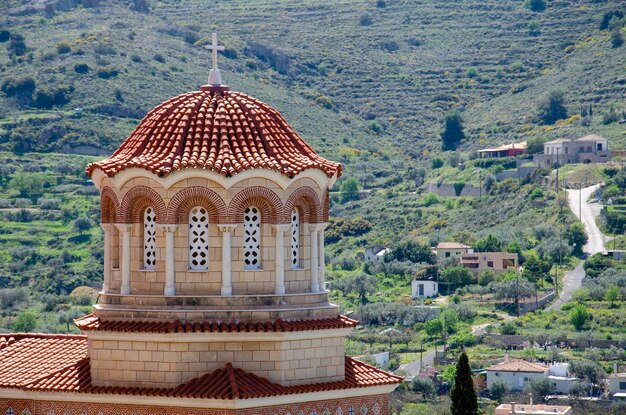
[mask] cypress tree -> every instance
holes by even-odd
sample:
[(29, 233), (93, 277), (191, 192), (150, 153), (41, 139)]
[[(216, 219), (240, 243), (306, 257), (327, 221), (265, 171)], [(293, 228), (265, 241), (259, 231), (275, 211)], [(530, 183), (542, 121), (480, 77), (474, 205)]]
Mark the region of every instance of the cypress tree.
[(477, 396), (474, 387), (472, 379), (471, 371), (466, 353), (464, 351), (459, 358), (456, 368), (455, 382), (451, 392), (451, 415), (477, 415), (478, 409)]

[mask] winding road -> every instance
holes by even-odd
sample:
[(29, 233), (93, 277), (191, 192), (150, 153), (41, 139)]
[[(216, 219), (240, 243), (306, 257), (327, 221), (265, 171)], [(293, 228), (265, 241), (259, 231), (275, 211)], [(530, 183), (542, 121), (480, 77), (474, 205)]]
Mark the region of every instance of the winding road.
[[(589, 255), (604, 251), (607, 238), (600, 230), (596, 223), (596, 218), (600, 213), (602, 206), (597, 202), (589, 202), (591, 197), (601, 184), (579, 189), (567, 189), (568, 202), (575, 215), (580, 218), (585, 227), (588, 237), (588, 241), (582, 250)], [(563, 285), (558, 299), (545, 310), (557, 310), (561, 308), (563, 304), (570, 300), (574, 292), (582, 287), (582, 281), (586, 275), (583, 266), (585, 261), (581, 261), (574, 269), (566, 273), (563, 279)]]

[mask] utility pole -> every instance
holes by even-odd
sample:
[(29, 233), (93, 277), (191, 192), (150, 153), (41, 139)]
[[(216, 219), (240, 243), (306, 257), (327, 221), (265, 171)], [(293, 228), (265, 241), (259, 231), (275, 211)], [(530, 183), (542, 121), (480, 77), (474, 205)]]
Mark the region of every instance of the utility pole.
[(423, 341), (424, 341), (422, 337), (421, 341), (420, 354), (420, 373), (423, 372)]
[(582, 180), (579, 184), (579, 219), (582, 223), (582, 195), (581, 197), (582, 189)]
[(560, 150), (557, 146), (556, 151), (557, 160), (556, 165), (556, 179), (555, 190), (558, 195), (559, 187), (559, 150)]

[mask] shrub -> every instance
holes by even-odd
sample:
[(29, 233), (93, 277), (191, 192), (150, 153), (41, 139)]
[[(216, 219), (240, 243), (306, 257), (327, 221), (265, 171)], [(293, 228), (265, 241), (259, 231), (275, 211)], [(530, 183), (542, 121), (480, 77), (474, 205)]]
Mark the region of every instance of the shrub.
[(118, 73), (119, 74), (118, 70), (117, 70), (113, 68), (109, 68), (105, 67), (106, 68), (99, 68), (97, 72), (97, 75), (99, 78), (106, 79), (117, 77)]
[(384, 256), (384, 262), (390, 262), (394, 260), (403, 262), (404, 261), (409, 261), (413, 263), (424, 263), (435, 264), (436, 260), (436, 256), (427, 245), (421, 244), (413, 240), (406, 240), (397, 244), (388, 252)]
[(400, 48), (400, 46), (398, 42), (392, 41), (386, 41), (382, 43), (382, 48), (389, 52), (391, 52), (398, 51)]
[(444, 164), (444, 160), (443, 159), (439, 157), (436, 157), (432, 159), (431, 166), (433, 170), (436, 169), (442, 168)]
[(423, 202), (426, 207), (436, 204), (439, 202), (438, 196), (437, 195), (433, 193), (430, 193), (426, 195)]
[(528, 381), (525, 386), (525, 391), (532, 394), (534, 400), (540, 402), (544, 401), (545, 397), (553, 392), (555, 387), (550, 379), (546, 378), (541, 378), (531, 377)]
[(454, 182), (454, 187), (456, 196), (460, 196), (464, 187), (465, 187), (465, 183), (463, 182), (456, 182), (455, 184)]
[(531, 36), (536, 36), (540, 35), (539, 23), (536, 21), (530, 21), (528, 25), (528, 34)]
[(84, 63), (79, 63), (74, 66), (74, 70), (76, 73), (83, 74), (88, 73), (90, 70), (90, 68), (88, 64)]
[(3, 82), (0, 88), (7, 96), (12, 97), (31, 97), (36, 88), (36, 83), (33, 77), (26, 77), (24, 78), (6, 78)]
[(377, 0), (376, 3), (376, 7), (381, 8), (385, 8), (386, 6), (386, 2), (383, 0)]
[(578, 331), (582, 330), (584, 326), (589, 319), (590, 315), (585, 305), (579, 304), (572, 308), (570, 315), (570, 320), (572, 324), (575, 328)]
[(92, 226), (92, 221), (85, 217), (80, 217), (75, 220), (75, 221), (73, 225), (73, 230), (82, 234), (86, 231), (88, 231)]
[(501, 379), (496, 379), (492, 384), (489, 389), (489, 393), (492, 399), (497, 400), (495, 401), (501, 402), (504, 397), (510, 392), (510, 385), (505, 381)]
[(56, 210), (60, 208), (61, 203), (60, 199), (50, 198), (38, 198), (37, 203), (41, 209), (46, 210)]
[(421, 393), (424, 398), (431, 398), (435, 396), (435, 389), (433, 381), (429, 378), (420, 378), (419, 376), (415, 376), (411, 383), (411, 389), (415, 392)]
[(37, 322), (39, 318), (38, 314), (36, 312), (29, 310), (25, 310), (20, 312), (17, 318), (12, 325), (12, 330), (16, 332), (32, 332), (37, 326)]
[(514, 335), (518, 332), (514, 324), (510, 323), (505, 323), (501, 325), (500, 329), (500, 333), (504, 335)]
[(134, 53), (130, 56), (131, 61), (137, 63), (141, 63), (142, 61), (142, 59), (138, 54)]
[(359, 19), (359, 24), (362, 26), (369, 26), (373, 24), (373, 22), (372, 18), (369, 14), (365, 13), (361, 15)]
[(599, 27), (600, 30), (605, 30), (609, 28), (609, 24), (612, 19), (612, 18), (616, 17), (620, 19), (624, 18), (624, 13), (620, 10), (612, 10), (614, 11), (609, 11), (604, 14), (600, 24)]
[(463, 286), (471, 284), (474, 280), (474, 276), (468, 268), (461, 266), (454, 266), (446, 269), (442, 272), (441, 277), (444, 281), (454, 284), (458, 286)]
[(162, 54), (158, 53), (153, 56), (153, 58), (154, 60), (161, 63), (165, 63), (166, 61), (165, 57)]
[(24, 38), (21, 34), (11, 33), (8, 46), (9, 56), (22, 56), (26, 54), (28, 50)]
[(525, 5), (528, 9), (534, 12), (543, 12), (546, 8), (546, 1), (544, 0), (526, 0)]
[(465, 76), (468, 78), (474, 78), (478, 76), (478, 71), (475, 67), (471, 67), (466, 71)]
[(33, 96), (33, 105), (38, 108), (42, 108), (47, 109), (51, 108), (55, 106), (60, 106), (64, 105), (70, 101), (69, 94), (72, 88), (64, 87), (59, 87), (55, 89), (45, 89), (37, 90)]
[(67, 42), (61, 42), (56, 45), (57, 50), (57, 53), (60, 54), (67, 54), (71, 52), (72, 50), (70, 44)]
[(0, 30), (0, 43), (2, 43), (7, 42), (10, 38), (10, 32), (6, 30)]
[(116, 55), (117, 53), (116, 49), (111, 45), (105, 44), (100, 44), (95, 47), (94, 50), (95, 53), (101, 55)]
[(346, 179), (341, 183), (340, 187), (341, 201), (345, 202), (359, 199), (359, 192), (358, 183), (356, 179), (352, 177)]

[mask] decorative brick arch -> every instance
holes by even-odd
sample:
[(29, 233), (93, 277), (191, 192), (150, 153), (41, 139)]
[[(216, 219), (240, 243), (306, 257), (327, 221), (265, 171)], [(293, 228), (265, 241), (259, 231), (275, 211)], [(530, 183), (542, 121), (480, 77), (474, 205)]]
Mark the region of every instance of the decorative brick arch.
[(261, 210), (261, 219), (263, 223), (281, 223), (283, 208), (280, 198), (271, 190), (265, 187), (255, 186), (243, 190), (236, 194), (229, 204), (228, 211), (228, 218), (230, 223), (242, 223), (245, 210), (250, 206), (255, 206)]
[(330, 202), (329, 189), (325, 187), (322, 205), (322, 218), (323, 222), (328, 222), (329, 220), (329, 210)]
[(298, 208), (302, 215), (301, 219), (303, 222), (314, 223), (318, 223), (322, 221), (322, 208), (320, 204), (318, 196), (312, 188), (307, 186), (303, 186), (294, 191), (289, 197), (285, 205), (283, 215), (283, 222), (288, 223), (291, 221), (291, 213), (294, 207)]
[(101, 223), (116, 223), (117, 219), (119, 215), (120, 205), (119, 201), (115, 193), (111, 187), (105, 186), (102, 190), (100, 195), (101, 217)]
[(152, 206), (155, 210), (157, 223), (164, 223), (166, 216), (167, 209), (160, 195), (152, 189), (146, 186), (136, 186), (129, 191), (124, 197), (121, 204), (119, 219), (121, 223), (139, 223), (143, 222), (143, 212), (148, 206)]
[(215, 223), (224, 223), (227, 221), (228, 211), (224, 202), (220, 196), (215, 192), (208, 188), (200, 186), (194, 186), (182, 190), (175, 194), (169, 203), (167, 209), (166, 223), (188, 223), (188, 217), (190, 210), (196, 206), (201, 206), (207, 209), (209, 213), (209, 221)]

